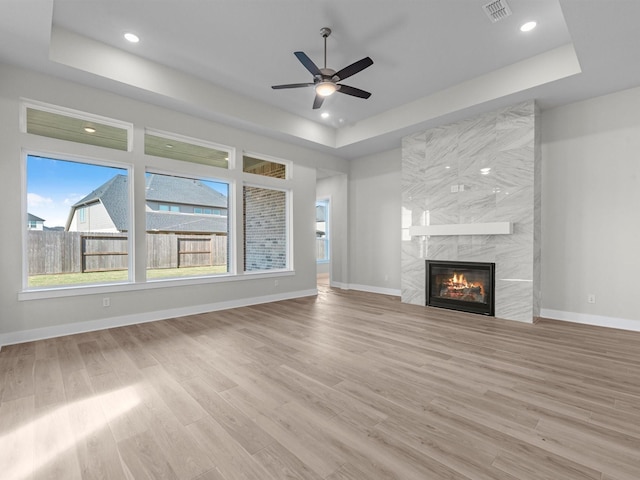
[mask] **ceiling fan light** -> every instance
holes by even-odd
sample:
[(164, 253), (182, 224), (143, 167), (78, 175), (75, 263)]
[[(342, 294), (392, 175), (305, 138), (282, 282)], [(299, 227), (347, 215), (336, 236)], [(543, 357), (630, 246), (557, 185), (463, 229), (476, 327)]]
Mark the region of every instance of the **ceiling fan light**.
[(319, 83), (315, 86), (315, 90), (317, 94), (324, 97), (332, 95), (337, 90), (337, 86), (333, 82), (325, 81)]

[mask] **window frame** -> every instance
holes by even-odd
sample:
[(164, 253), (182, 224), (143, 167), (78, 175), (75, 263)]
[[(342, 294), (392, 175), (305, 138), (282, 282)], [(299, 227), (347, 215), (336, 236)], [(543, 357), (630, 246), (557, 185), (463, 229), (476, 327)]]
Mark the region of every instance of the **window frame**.
[(41, 157), (55, 160), (121, 169), (127, 171), (128, 185), (128, 211), (127, 220), (129, 227), (127, 234), (127, 280), (119, 282), (60, 285), (48, 287), (29, 287), (28, 242), (28, 228), (21, 229), (22, 259), (22, 276), (21, 283), (22, 287), (21, 294), (28, 294), (38, 292), (44, 292), (44, 296), (39, 296), (35, 298), (44, 298), (51, 295), (46, 292), (65, 292), (90, 289), (90, 288), (132, 284), (134, 280), (135, 253), (134, 248), (135, 243), (134, 204), (134, 168), (131, 164), (115, 160), (107, 160), (95, 156), (42, 151), (28, 148), (22, 148), (21, 153), (21, 215), (23, 219), (28, 220), (28, 207), (27, 196), (28, 192), (27, 163), (29, 156)]
[[(283, 159), (273, 156), (258, 153), (250, 151), (242, 151), (242, 154), (239, 159), (238, 169), (242, 174), (250, 176), (252, 182), (259, 182), (261, 178), (266, 178), (284, 182), (293, 178), (293, 161)], [(244, 156), (260, 160), (281, 164), (285, 166), (285, 177), (283, 178), (274, 177), (248, 172), (244, 171)]]
[[(145, 165), (144, 174), (154, 174), (194, 179), (204, 181), (227, 184), (228, 188), (227, 201), (227, 212), (235, 211), (234, 193), (235, 189), (235, 181), (231, 178), (225, 178), (213, 174), (217, 172), (209, 172), (211, 175), (206, 175), (207, 172), (196, 172), (196, 170), (221, 169), (220, 168), (197, 163), (183, 162), (178, 160), (166, 159), (175, 162), (185, 163), (196, 166), (192, 170), (186, 169), (178, 171), (172, 169), (160, 168), (155, 166)], [(237, 254), (234, 247), (235, 230), (233, 227), (233, 222), (227, 216), (227, 259), (228, 271), (224, 273), (197, 276), (171, 277), (155, 279), (148, 279), (147, 274), (148, 266), (145, 262), (145, 273), (144, 271), (145, 284), (155, 284), (170, 281), (184, 282), (195, 279), (213, 279), (238, 275), (236, 271), (235, 259)], [(145, 191), (144, 201), (146, 205), (146, 193)], [(146, 235), (146, 218), (144, 222), (145, 228)]]
[[(293, 259), (293, 237), (291, 221), (292, 219), (292, 202), (293, 194), (292, 189), (284, 186), (280, 187), (266, 184), (271, 182), (260, 183), (248, 182), (243, 182), (242, 187), (244, 192), (244, 187), (258, 188), (283, 192), (285, 193), (285, 218), (286, 260), (284, 269), (263, 270), (247, 271), (243, 260), (243, 275), (249, 275), (262, 274), (270, 272), (294, 272)], [(246, 232), (244, 232), (244, 218), (242, 219), (243, 227), (243, 249), (245, 248), (246, 242)], [(271, 177), (263, 177), (278, 181), (284, 181), (284, 179), (279, 179)], [(246, 252), (243, 251), (244, 256), (246, 259)], [(245, 172), (245, 174), (252, 175)]]
[[(287, 168), (285, 178), (270, 177), (243, 172), (241, 149), (207, 140), (201, 140), (136, 124), (121, 121), (99, 115), (24, 98), (20, 98), (19, 120), (21, 132), (27, 133), (27, 107), (121, 128), (127, 129), (127, 150), (106, 148), (102, 146), (62, 138), (48, 137), (34, 133), (23, 136), (20, 147), (21, 181), (20, 194), (22, 223), (21, 228), (22, 273), (21, 288), (18, 292), (18, 301), (52, 298), (59, 298), (196, 285), (202, 285), (226, 282), (295, 276), (292, 215), (294, 190), (292, 161), (260, 153), (242, 152), (248, 156), (282, 164)], [(82, 284), (48, 287), (28, 287), (27, 222), (27, 159), (29, 155), (92, 165), (126, 169), (128, 180), (128, 203), (127, 280), (122, 282)], [(225, 183), (229, 186), (227, 212), (212, 212), (227, 218), (228, 232), (228, 273), (198, 277), (174, 277), (149, 281), (146, 277), (146, 262), (141, 262), (139, 256), (146, 257), (146, 249), (138, 244), (141, 233), (146, 232), (145, 220), (137, 217), (143, 211), (146, 198), (140, 176), (147, 172), (151, 172)], [(241, 256), (244, 240), (242, 225), (242, 190), (243, 185), (285, 192), (286, 268), (275, 270), (245, 271)], [(202, 146), (228, 152), (228, 166), (223, 167), (145, 154), (143, 137), (145, 132), (172, 140), (194, 142)]]
[(195, 162), (168, 157), (160, 157), (147, 153), (144, 144), (144, 138), (143, 143), (142, 152), (146, 157), (161, 158), (172, 161), (179, 162), (189, 165), (201, 165), (206, 167), (219, 169), (225, 171), (230, 171), (236, 169), (235, 160), (235, 148), (230, 146), (221, 144), (211, 141), (205, 140), (148, 127), (145, 127), (143, 137), (145, 138), (147, 134), (165, 139), (168, 141), (173, 141), (190, 144), (200, 147), (221, 151), (227, 153), (227, 168), (223, 167), (199, 162)]
[[(119, 120), (70, 108), (56, 105), (25, 98), (20, 98), (20, 107), (19, 124), (20, 132), (27, 133), (27, 110), (32, 109), (63, 116), (95, 123), (126, 130), (127, 134), (127, 143), (126, 152), (131, 152), (133, 149), (133, 123)], [(75, 142), (71, 140), (58, 139), (54, 137), (45, 137), (74, 144), (83, 145), (97, 146), (89, 143), (79, 142)], [(97, 147), (101, 149), (107, 147)], [(32, 135), (41, 136), (36, 134)]]

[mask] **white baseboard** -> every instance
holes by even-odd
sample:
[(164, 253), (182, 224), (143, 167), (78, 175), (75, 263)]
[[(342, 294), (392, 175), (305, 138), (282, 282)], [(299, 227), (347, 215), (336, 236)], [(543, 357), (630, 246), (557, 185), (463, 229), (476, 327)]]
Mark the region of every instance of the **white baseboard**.
[(333, 282), (332, 286), (342, 289), (347, 290), (355, 290), (386, 295), (395, 296), (401, 296), (401, 290), (367, 285), (355, 284), (345, 284), (338, 282)]
[(9, 345), (75, 334), (155, 321), (234, 308), (317, 295), (317, 289), (298, 291), (241, 299), (166, 310), (150, 312), (102, 319), (40, 328), (0, 334), (0, 350), (3, 345)]
[(640, 320), (635, 320), (595, 315), (546, 309), (541, 309), (540, 316), (546, 318), (576, 323), (613, 328), (634, 331), (640, 331)]

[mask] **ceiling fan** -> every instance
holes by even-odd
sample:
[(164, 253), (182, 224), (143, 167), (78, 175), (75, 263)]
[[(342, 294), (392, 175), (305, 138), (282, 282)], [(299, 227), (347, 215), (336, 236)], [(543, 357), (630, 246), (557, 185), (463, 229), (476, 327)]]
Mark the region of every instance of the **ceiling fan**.
[(313, 105), (313, 109), (317, 109), (321, 107), (325, 97), (329, 96), (336, 92), (366, 99), (370, 97), (372, 93), (353, 87), (338, 83), (372, 65), (373, 61), (370, 57), (366, 57), (338, 71), (326, 67), (327, 49), (327, 38), (331, 33), (331, 28), (325, 27), (319, 31), (324, 39), (324, 68), (320, 69), (316, 65), (304, 52), (298, 51), (293, 53), (303, 65), (313, 76), (313, 82), (292, 84), (276, 85), (272, 86), (273, 89), (282, 89), (307, 87), (314, 86), (316, 94)]

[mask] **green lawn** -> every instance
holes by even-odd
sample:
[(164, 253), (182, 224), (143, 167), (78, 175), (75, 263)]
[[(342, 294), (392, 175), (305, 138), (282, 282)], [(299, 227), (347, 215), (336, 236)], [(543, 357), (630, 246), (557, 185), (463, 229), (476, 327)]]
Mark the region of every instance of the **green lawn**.
[[(50, 287), (93, 284), (106, 283), (126, 282), (128, 279), (128, 271), (115, 271), (79, 273), (62, 274), (40, 275), (30, 276), (28, 282), (28, 287)], [(147, 279), (174, 278), (179, 278), (191, 276), (203, 276), (215, 274), (226, 273), (226, 266), (206, 266), (200, 267), (161, 269), (147, 270)]]

